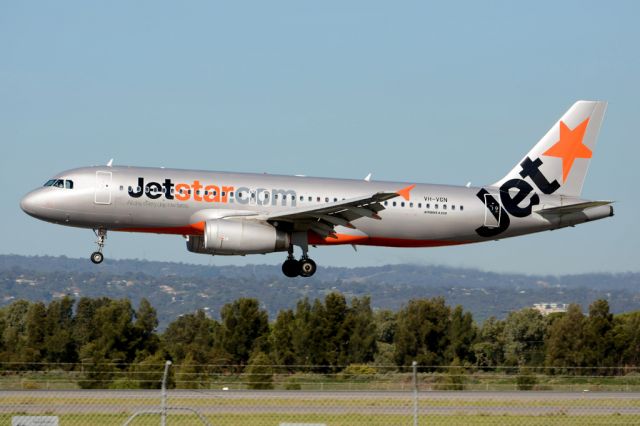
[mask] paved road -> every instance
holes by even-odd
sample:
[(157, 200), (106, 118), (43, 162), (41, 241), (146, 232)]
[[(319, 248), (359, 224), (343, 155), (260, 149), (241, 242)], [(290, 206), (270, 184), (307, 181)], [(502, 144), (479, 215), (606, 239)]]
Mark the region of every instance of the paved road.
[[(386, 392), (251, 391), (169, 390), (168, 395), (169, 406), (193, 408), (204, 414), (220, 414), (224, 413), (243, 414), (256, 413), (309, 414), (314, 413), (337, 414), (412, 414), (414, 395), (410, 392)], [(622, 414), (637, 415), (640, 423), (640, 392), (493, 392), (476, 391), (448, 392), (431, 391), (419, 393), (419, 410), (420, 414), (485, 414), (498, 415), (507, 414), (534, 415), (560, 413), (567, 415)], [(160, 390), (37, 390), (33, 391), (0, 391), (0, 413), (13, 413), (17, 412), (62, 414), (77, 413), (132, 413), (139, 410), (156, 409), (160, 403)]]

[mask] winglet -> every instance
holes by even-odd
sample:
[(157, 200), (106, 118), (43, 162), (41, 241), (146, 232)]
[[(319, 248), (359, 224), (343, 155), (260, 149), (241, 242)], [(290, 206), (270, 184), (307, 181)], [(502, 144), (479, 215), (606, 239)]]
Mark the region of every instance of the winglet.
[(113, 158), (111, 158), (108, 162), (106, 166), (108, 167), (112, 167), (113, 162)]
[(410, 191), (417, 185), (413, 184), (397, 191), (396, 194), (403, 197), (404, 199), (408, 201), (410, 198)]
[(365, 181), (370, 182), (372, 175), (372, 173), (369, 173), (364, 179)]

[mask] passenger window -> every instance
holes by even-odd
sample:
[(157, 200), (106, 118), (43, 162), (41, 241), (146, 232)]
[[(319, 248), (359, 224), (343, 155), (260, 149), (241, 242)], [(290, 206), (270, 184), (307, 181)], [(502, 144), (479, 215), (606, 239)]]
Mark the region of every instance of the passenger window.
[(226, 194), (226, 192), (224, 191), (222, 191), (221, 195), (224, 197)]
[[(265, 190), (264, 194), (264, 198), (265, 200), (269, 198), (269, 192), (266, 192)], [(275, 197), (277, 200), (277, 195)]]
[(309, 203), (310, 202), (312, 202), (312, 198), (310, 195), (308, 198)]
[(401, 202), (401, 207), (405, 207), (405, 202)]
[(384, 201), (384, 205), (387, 206), (388, 205), (388, 201)]
[(463, 211), (464, 207), (461, 205), (459, 208), (460, 211)]
[(428, 209), (430, 208), (430, 203), (427, 203), (425, 207)]
[(145, 193), (149, 193), (150, 192), (150, 188), (148, 187), (149, 186), (145, 187)]
[(438, 204), (435, 204), (434, 207), (436, 209), (438, 209)]
[[(278, 198), (278, 194), (275, 194), (274, 197), (275, 200), (279, 199)], [(266, 199), (266, 196), (265, 197)]]
[(304, 196), (300, 196), (299, 199), (301, 202), (304, 201)]
[(394, 208), (397, 204), (395, 201), (394, 201), (392, 204)]
[(317, 202), (320, 202), (321, 200), (321, 198), (319, 197), (317, 197)]
[(336, 198), (335, 197), (333, 201), (336, 202), (339, 200)]
[(455, 210), (455, 205), (452, 205), (451, 208), (451, 210)]
[(325, 197), (325, 202), (329, 202), (329, 198), (327, 197)]
[(414, 207), (414, 203), (412, 202), (410, 202), (409, 207), (413, 208)]
[(420, 203), (418, 203), (418, 208), (422, 208), (422, 204)]
[(447, 205), (445, 204), (443, 204), (443, 210), (446, 210), (447, 209)]
[[(69, 189), (73, 189), (73, 181), (71, 180), (65, 180), (65, 188)], [(121, 185), (120, 189), (122, 190), (123, 188)]]
[(232, 190), (229, 194), (230, 197), (233, 197), (234, 196), (234, 192)]

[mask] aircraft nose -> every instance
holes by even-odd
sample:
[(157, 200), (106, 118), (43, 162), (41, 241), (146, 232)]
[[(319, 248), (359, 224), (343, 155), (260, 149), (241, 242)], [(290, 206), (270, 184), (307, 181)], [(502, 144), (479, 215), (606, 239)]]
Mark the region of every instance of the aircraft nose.
[(22, 198), (20, 202), (20, 206), (23, 211), (28, 214), (32, 216), (37, 217), (40, 212), (45, 205), (44, 194), (42, 194), (40, 190), (36, 190), (29, 193)]
[(20, 204), (21, 209), (26, 213), (28, 214), (32, 213), (35, 209), (35, 197), (33, 193), (29, 193), (21, 199)]

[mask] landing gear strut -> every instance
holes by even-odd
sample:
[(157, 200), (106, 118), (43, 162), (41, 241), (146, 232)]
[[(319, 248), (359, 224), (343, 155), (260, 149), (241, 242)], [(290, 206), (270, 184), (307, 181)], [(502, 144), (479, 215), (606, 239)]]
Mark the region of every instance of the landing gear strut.
[(98, 247), (98, 250), (92, 253), (90, 257), (91, 261), (95, 264), (101, 264), (104, 259), (104, 255), (103, 257), (102, 251), (104, 247), (107, 234), (106, 230), (102, 228), (98, 228), (100, 229), (94, 230), (97, 238), (96, 243)]
[[(285, 276), (293, 278), (298, 276), (305, 277), (311, 277), (316, 272), (317, 268), (316, 263), (308, 257), (308, 243), (306, 233), (297, 232), (293, 234), (293, 242), (289, 249), (287, 258), (282, 265), (282, 270)], [(293, 244), (299, 245), (302, 249), (303, 254), (300, 260), (296, 260), (293, 253)]]

